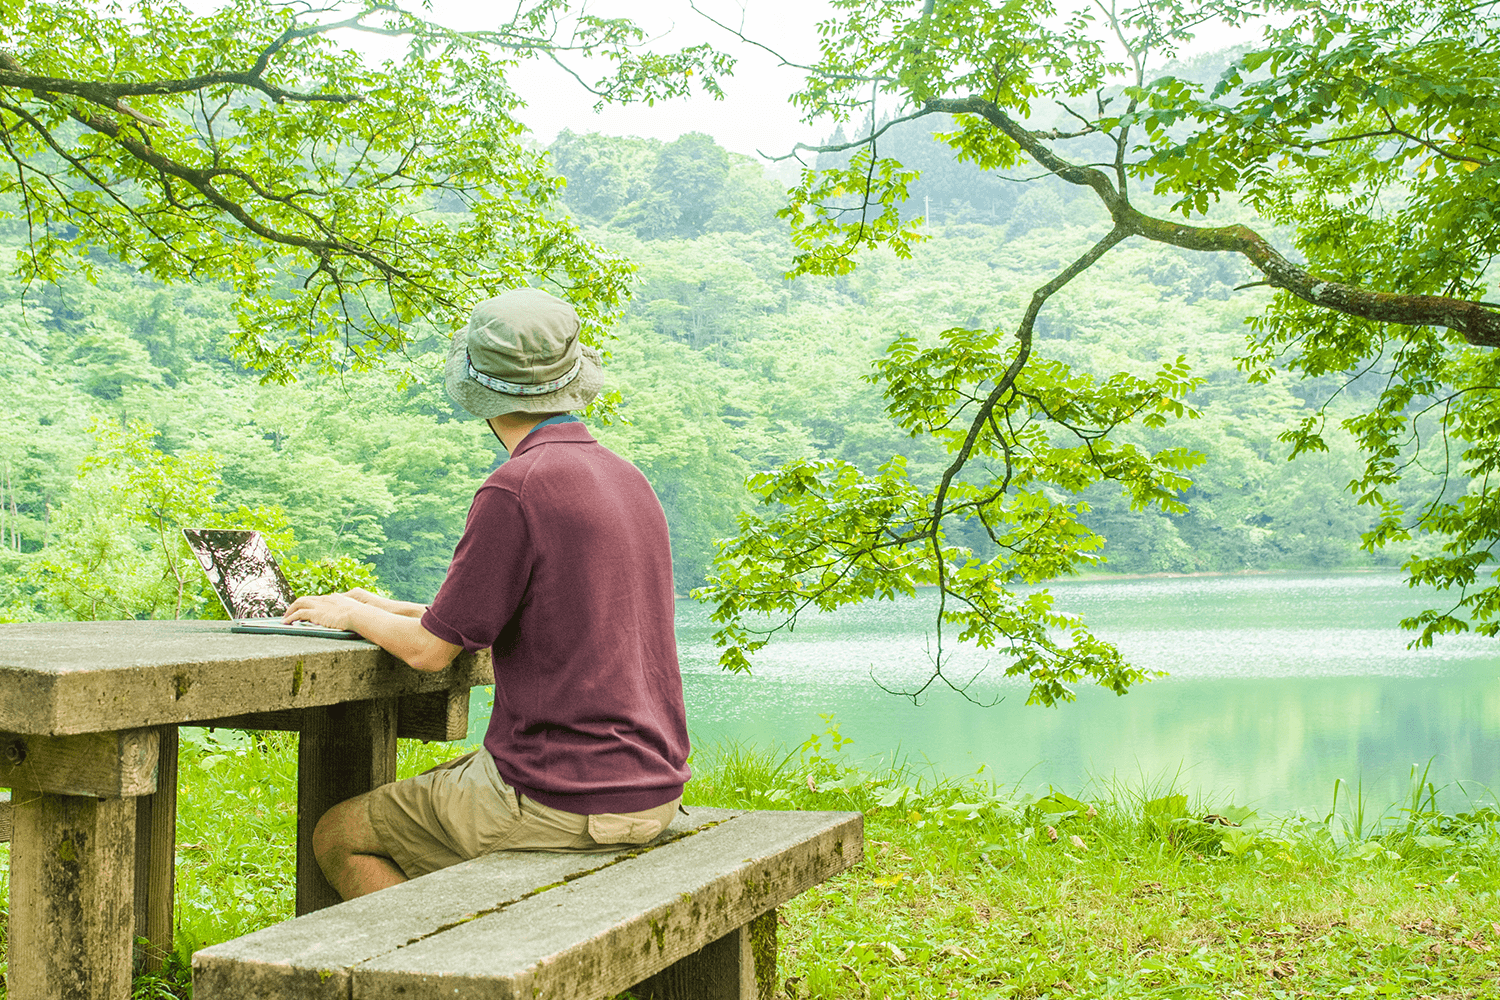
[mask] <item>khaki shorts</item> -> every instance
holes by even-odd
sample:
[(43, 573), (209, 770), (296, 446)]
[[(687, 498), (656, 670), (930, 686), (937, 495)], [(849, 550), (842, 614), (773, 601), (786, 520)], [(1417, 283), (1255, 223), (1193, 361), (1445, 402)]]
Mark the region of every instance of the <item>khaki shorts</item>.
[(416, 776), (379, 787), (367, 797), (370, 823), (383, 848), (410, 879), (496, 851), (606, 852), (651, 841), (669, 825), (681, 801), (680, 797), (653, 809), (633, 813), (581, 815), (546, 806), (514, 791), (500, 776), (489, 753), (480, 748)]

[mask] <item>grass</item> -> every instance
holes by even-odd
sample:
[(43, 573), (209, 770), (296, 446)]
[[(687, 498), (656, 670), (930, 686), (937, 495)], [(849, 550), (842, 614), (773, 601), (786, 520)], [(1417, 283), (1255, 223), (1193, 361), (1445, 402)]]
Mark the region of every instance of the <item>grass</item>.
[(1414, 773), (1412, 801), (1387, 810), (1377, 825), (1366, 804), (1345, 794), (1328, 813), (1266, 819), (1228, 804), (1194, 801), (1170, 788), (1100, 787), (1097, 795), (1029, 794), (984, 780), (915, 780), (903, 766), (863, 771), (824, 751), (839, 741), (835, 730), (779, 765), (761, 755), (732, 749), (708, 764), (693, 788), (698, 801), (731, 806), (862, 809), (866, 814), (867, 864), (800, 897), (783, 909), (781, 970), (788, 998), (1295, 997), (1492, 997), (1500, 994), (1494, 946), (1500, 943), (1497, 814), (1490, 808), (1447, 816), (1436, 810), (1437, 791)]
[[(689, 804), (760, 808), (853, 809), (866, 813), (866, 864), (800, 896), (781, 910), (780, 986), (785, 1000), (909, 998), (1225, 998), (1362, 997), (1459, 998), (1500, 996), (1500, 815), (1488, 807), (1444, 813), (1436, 790), (1414, 769), (1411, 796), (1376, 813), (1358, 792), (1339, 783), (1326, 812), (1264, 818), (1230, 803), (1194, 800), (1171, 787), (1100, 785), (1085, 790), (1025, 792), (979, 774), (961, 779), (933, 777), (901, 763), (859, 765), (831, 720), (827, 731), (789, 752), (769, 753), (732, 745), (698, 752)], [(188, 997), (186, 961), (191, 950), (292, 916), (295, 754), (292, 737), (187, 733), (183, 743), (176, 962), (162, 975), (138, 978), (137, 998)], [(402, 745), (401, 774), (414, 773), (453, 753), (448, 745)]]

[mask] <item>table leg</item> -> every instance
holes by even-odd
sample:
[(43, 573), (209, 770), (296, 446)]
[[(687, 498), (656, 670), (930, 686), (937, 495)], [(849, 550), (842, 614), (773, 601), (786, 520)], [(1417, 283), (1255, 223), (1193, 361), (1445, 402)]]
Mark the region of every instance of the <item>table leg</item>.
[(136, 798), (135, 901), (134, 917), (135, 939), (148, 941), (138, 956), (139, 967), (147, 971), (159, 970), (174, 946), (174, 920), (175, 836), (178, 751), (178, 730), (176, 726), (163, 726), (159, 734), (159, 754), (156, 793)]
[(318, 820), (332, 805), (396, 779), (396, 699), (379, 699), (306, 710), (299, 743), (296, 914), (301, 915), (341, 902), (338, 892), (325, 880), (312, 851), (312, 834)]
[(98, 798), (14, 790), (14, 826), (11, 853), (8, 1000), (125, 1000), (131, 993), (131, 927), (136, 804), (134, 798)]

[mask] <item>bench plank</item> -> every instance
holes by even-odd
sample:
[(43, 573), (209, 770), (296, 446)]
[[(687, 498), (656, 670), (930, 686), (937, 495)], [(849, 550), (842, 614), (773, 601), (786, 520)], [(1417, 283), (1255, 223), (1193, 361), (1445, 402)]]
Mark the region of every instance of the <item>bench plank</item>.
[(374, 1000), (399, 994), (405, 1000), (592, 1000), (613, 995), (727, 935), (812, 886), (858, 863), (863, 857), (861, 813), (754, 812), (658, 850), (649, 851), (365, 962), (353, 970), (352, 1000)]
[(857, 813), (752, 812), (694, 809), (655, 844), (613, 855), (497, 853), (198, 952), (193, 959), (197, 1000), (372, 1000), (399, 995), (405, 1000), (484, 998), (488, 1000), (595, 1000), (640, 984), (663, 999), (684, 997), (684, 969), (663, 977), (655, 975), (685, 960), (712, 973), (716, 997), (743, 999), (772, 987), (774, 949), (757, 944), (754, 932), (774, 936), (774, 907), (863, 859), (862, 816)]
[[(542, 888), (577, 878), (629, 854), (528, 853), (502, 852), (451, 867), (372, 895), (339, 904), (197, 952), (192, 959), (196, 1000), (274, 1000), (348, 1000), (353, 967), (484, 913), (507, 906)], [(667, 843), (740, 814), (729, 810), (693, 808), (688, 815), (678, 814), (667, 831), (656, 843)]]

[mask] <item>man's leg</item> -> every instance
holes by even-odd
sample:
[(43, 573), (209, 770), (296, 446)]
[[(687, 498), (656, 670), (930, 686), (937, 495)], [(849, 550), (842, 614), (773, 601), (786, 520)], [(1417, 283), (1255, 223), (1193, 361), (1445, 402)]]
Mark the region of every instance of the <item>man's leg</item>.
[(329, 809), (317, 823), (313, 836), (313, 851), (324, 876), (346, 901), (407, 881), (405, 874), (385, 852), (371, 825), (369, 815), (369, 792), (340, 803)]

